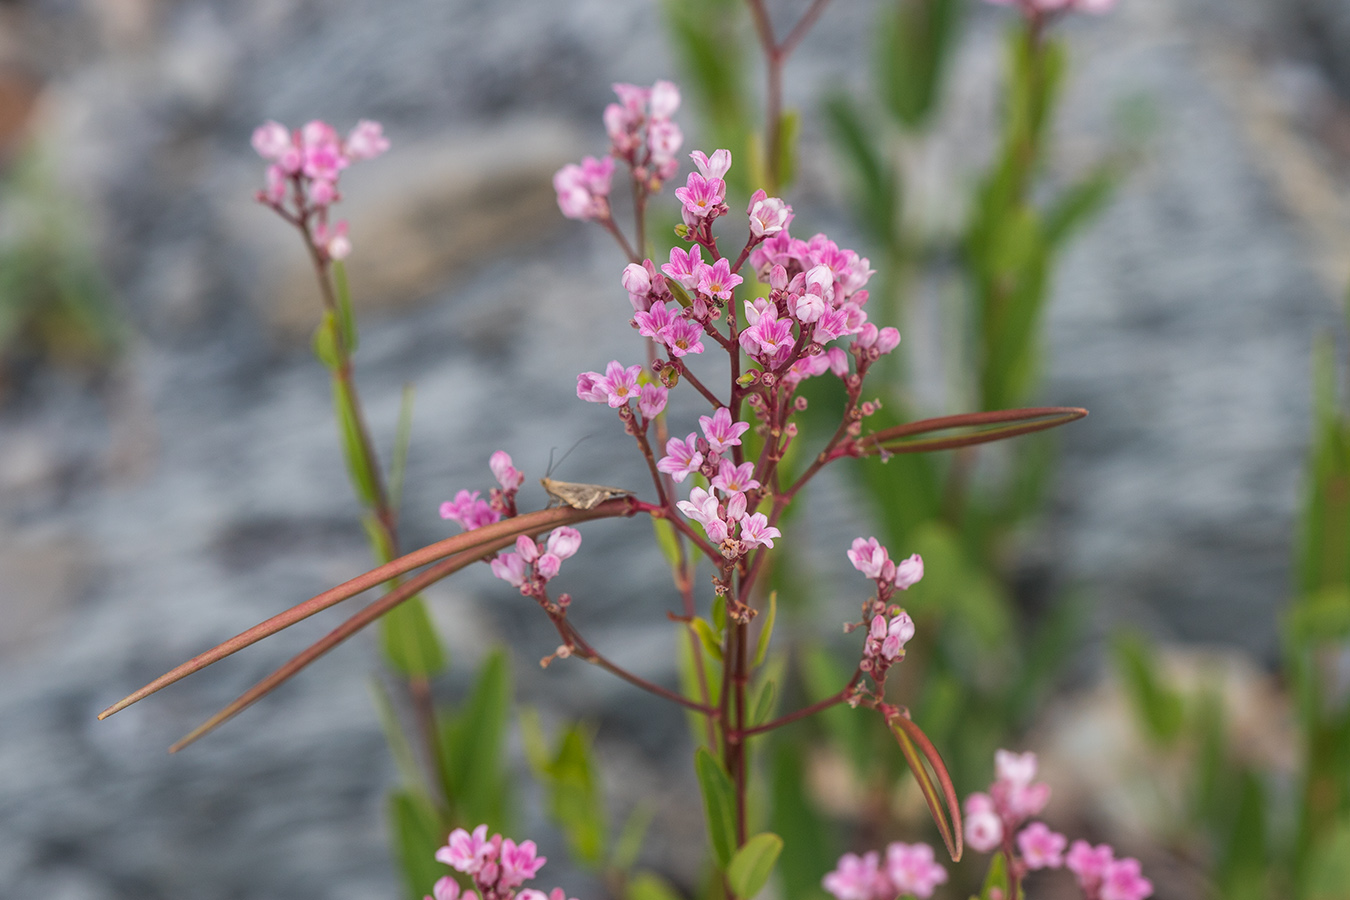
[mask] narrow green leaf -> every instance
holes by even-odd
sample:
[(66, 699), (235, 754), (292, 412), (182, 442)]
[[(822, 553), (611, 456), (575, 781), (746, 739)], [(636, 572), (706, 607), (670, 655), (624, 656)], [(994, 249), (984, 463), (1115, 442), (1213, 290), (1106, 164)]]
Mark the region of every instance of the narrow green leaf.
[(350, 480), (360, 502), (368, 508), (373, 508), (377, 503), (376, 470), (374, 460), (368, 459), (355, 408), (355, 402), (346, 383), (335, 375), (332, 380), (334, 401), (340, 439), (348, 469)]
[(772, 717), (775, 708), (777, 697), (777, 689), (775, 681), (770, 679), (764, 682), (753, 704), (753, 711), (750, 721), (751, 728), (762, 725)]
[(348, 356), (356, 352), (358, 341), (358, 335), (355, 323), (349, 283), (343, 262), (339, 260), (333, 260), (332, 265), (334, 284), (334, 294), (337, 306), (337, 317), (338, 335)]
[(735, 791), (732, 781), (719, 761), (703, 747), (699, 747), (696, 752), (695, 767), (703, 799), (709, 840), (719, 867), (725, 871), (736, 849), (736, 830)]
[(724, 658), (720, 639), (712, 624), (701, 617), (696, 617), (691, 621), (690, 626), (698, 637), (706, 653), (713, 658), (720, 661)]
[(404, 383), (399, 415), (389, 473), (389, 501), (393, 509), (400, 509), (411, 435), (414, 389), (411, 383)]
[(409, 791), (426, 791), (426, 780), (387, 692), (378, 679), (372, 678), (370, 683), (379, 720), (405, 789)]
[(654, 805), (645, 801), (639, 801), (635, 806), (619, 832), (610, 856), (609, 868), (619, 872), (628, 872), (637, 861), (656, 810)]
[(769, 596), (767, 607), (760, 617), (762, 622), (757, 641), (755, 653), (753, 658), (752, 667), (757, 668), (763, 663), (768, 651), (776, 618), (777, 604), (777, 591), (772, 591)]
[(443, 733), (442, 749), (445, 755), (441, 761), (446, 782), (451, 786), (462, 819), (476, 823), (488, 823), (493, 831), (505, 828), (506, 790), (507, 783), (504, 765), (506, 734), (511, 704), (511, 685), (509, 665), (505, 652), (498, 649), (488, 654), (481, 665), (470, 696), (458, 714), (447, 721)]
[(382, 651), (391, 668), (405, 676), (415, 678), (428, 678), (442, 672), (447, 664), (446, 656), (422, 598), (415, 596), (385, 613), (380, 620), (380, 642)]
[(726, 612), (726, 602), (725, 597), (719, 595), (714, 600), (711, 607), (711, 623), (715, 633), (719, 639), (725, 634), (727, 625)]
[(435, 860), (434, 853), (445, 842), (446, 832), (435, 811), (434, 804), (424, 795), (407, 791), (396, 791), (389, 794), (388, 813), (391, 825), (391, 839), (396, 858), (404, 877), (404, 896), (412, 900), (420, 900), (435, 881), (447, 873), (446, 867)]
[(667, 519), (652, 517), (651, 520), (654, 533), (659, 547), (673, 572), (677, 572), (680, 564), (680, 555), (677, 533), (674, 527)]
[(1011, 888), (1004, 855), (1000, 853), (994, 853), (991, 858), (989, 868), (980, 895), (980, 900), (992, 900), (996, 897), (1007, 898), (1010, 894)]
[(1160, 676), (1159, 663), (1153, 650), (1138, 632), (1120, 632), (1111, 641), (1117, 672), (1138, 714), (1152, 740), (1164, 746), (1170, 746), (1180, 738), (1184, 721), (1184, 708), (1181, 696), (1167, 687)]
[(765, 832), (751, 837), (735, 853), (727, 869), (727, 877), (736, 896), (742, 900), (752, 900), (767, 883), (784, 845), (782, 838), (773, 833)]
[(575, 723), (562, 731), (554, 757), (549, 767), (550, 814), (566, 836), (572, 858), (589, 868), (596, 870), (604, 859), (607, 828), (607, 818), (594, 755), (592, 738), (580, 723)]
[(314, 354), (324, 366), (330, 370), (335, 370), (340, 367), (342, 359), (338, 342), (338, 329), (335, 318), (332, 312), (326, 310), (313, 335), (312, 345)]
[[(927, 452), (979, 445), (1057, 427), (1085, 417), (1088, 413), (1082, 408), (1029, 408), (978, 413), (970, 413), (924, 420), (877, 432), (858, 441), (862, 453), (878, 453), (883, 451), (890, 454)], [(916, 438), (912, 436), (953, 429), (970, 429), (967, 433), (951, 437)]]

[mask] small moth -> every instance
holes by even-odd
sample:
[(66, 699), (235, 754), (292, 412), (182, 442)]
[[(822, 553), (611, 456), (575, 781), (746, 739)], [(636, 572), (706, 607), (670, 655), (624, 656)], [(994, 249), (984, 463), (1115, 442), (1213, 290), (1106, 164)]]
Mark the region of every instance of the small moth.
[(564, 482), (545, 477), (539, 480), (548, 495), (559, 504), (580, 510), (591, 510), (605, 500), (633, 495), (631, 491), (615, 487), (601, 485)]

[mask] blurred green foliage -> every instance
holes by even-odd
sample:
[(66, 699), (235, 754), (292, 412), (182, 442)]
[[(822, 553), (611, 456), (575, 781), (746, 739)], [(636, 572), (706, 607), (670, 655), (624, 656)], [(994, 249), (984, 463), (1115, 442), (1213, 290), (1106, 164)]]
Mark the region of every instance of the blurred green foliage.
[(20, 156), (0, 178), (0, 378), (25, 365), (49, 363), (84, 369), (100, 370), (112, 361), (125, 339), (124, 327), (114, 308), (111, 293), (97, 263), (86, 228), (87, 216), (75, 199), (63, 191), (49, 159), (37, 147)]

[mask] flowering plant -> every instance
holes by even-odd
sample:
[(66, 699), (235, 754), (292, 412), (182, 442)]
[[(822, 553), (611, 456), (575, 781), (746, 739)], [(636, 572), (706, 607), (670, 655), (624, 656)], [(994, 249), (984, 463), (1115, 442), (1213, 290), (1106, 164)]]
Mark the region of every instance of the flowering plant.
[[(959, 861), (964, 844), (1003, 851), (1011, 900), (1016, 900), (1024, 870), (1053, 864), (1064, 847), (1034, 825), (1011, 835), (1044, 801), (1026, 761), (1000, 762), (1000, 779), (987, 797), (967, 800), (965, 827), (953, 782), (937, 748), (887, 690), (888, 672), (903, 661), (916, 624), (897, 599), (925, 575), (919, 554), (896, 560), (876, 537), (859, 537), (840, 551), (872, 585), (846, 632), (863, 631), (853, 675), (823, 700), (776, 715), (774, 682), (763, 672), (774, 625), (775, 597), (765, 588), (788, 510), (819, 472), (842, 460), (965, 448), (1057, 427), (1086, 415), (1082, 409), (1056, 407), (991, 410), (874, 427), (882, 403), (867, 393), (867, 376), (901, 341), (897, 328), (870, 321), (868, 259), (821, 234), (794, 238), (792, 206), (763, 187), (750, 194), (742, 219), (728, 196), (731, 150), (689, 153), (695, 168), (674, 192), (682, 216), (672, 246), (647, 256), (647, 205), (679, 172), (682, 134), (673, 117), (681, 104), (677, 86), (661, 80), (649, 88), (620, 83), (604, 117), (609, 153), (563, 167), (553, 178), (559, 207), (565, 217), (596, 223), (614, 238), (629, 262), (616, 279), (627, 295), (629, 323), (645, 341), (643, 362), (613, 361), (575, 376), (576, 397), (612, 409), (650, 473), (650, 491), (543, 481), (553, 505), (523, 512), (517, 499), (526, 477), (505, 450), (487, 461), (497, 487), (459, 491), (440, 508), (463, 532), (401, 555), (397, 535), (397, 477), (378, 466), (351, 377), (356, 335), (342, 262), (353, 250), (345, 222), (330, 220), (342, 170), (389, 149), (379, 124), (362, 121), (344, 140), (332, 126), (315, 121), (294, 132), (272, 121), (257, 129), (253, 146), (270, 164), (258, 199), (302, 233), (326, 303), (314, 349), (331, 372), (347, 458), (381, 564), (246, 631), (185, 663), (103, 711), (102, 718), (309, 615), (383, 584), (390, 589), (174, 745), (177, 750), (214, 729), (366, 625), (381, 619), (392, 666), (406, 677), (414, 702), (428, 703), (427, 680), (442, 664), (417, 596), (426, 587), (478, 561), (540, 607), (560, 641), (543, 665), (570, 658), (590, 663), (693, 713), (700, 722), (695, 760), (712, 855), (728, 898), (752, 898), (766, 883), (784, 846), (776, 833), (753, 834), (750, 740), (824, 710), (841, 705), (874, 712), (911, 770), (951, 858)], [(581, 525), (596, 518), (649, 517), (669, 562), (681, 605), (676, 613), (695, 675), (686, 691), (648, 681), (603, 654), (568, 617), (574, 597), (552, 587), (582, 543)], [(545, 862), (534, 846), (442, 817), (433, 809), (425, 830), (448, 842), (433, 856), (468, 878), (481, 900), (543, 900), (542, 892), (524, 886)], [(948, 877), (929, 846), (896, 842), (881, 854), (847, 855), (823, 883), (840, 900), (881, 900), (902, 892), (926, 898)], [(818, 437), (801, 423), (809, 404), (801, 387), (813, 379), (834, 379), (845, 397), (830, 431)], [(1089, 900), (1142, 900), (1146, 893), (1107, 893), (1115, 861), (1069, 852)], [(621, 168), (636, 210), (630, 235), (616, 218), (611, 195)], [(456, 900), (462, 885), (446, 875), (433, 883), (434, 900)], [(691, 403), (708, 406), (694, 431), (684, 404), (670, 405), (680, 388)], [(712, 594), (701, 597), (694, 583), (700, 563), (712, 568)], [(796, 28), (769, 56), (778, 64), (801, 35)], [(444, 767), (433, 714), (423, 735)], [(808, 26), (824, 5), (818, 1), (801, 21)]]

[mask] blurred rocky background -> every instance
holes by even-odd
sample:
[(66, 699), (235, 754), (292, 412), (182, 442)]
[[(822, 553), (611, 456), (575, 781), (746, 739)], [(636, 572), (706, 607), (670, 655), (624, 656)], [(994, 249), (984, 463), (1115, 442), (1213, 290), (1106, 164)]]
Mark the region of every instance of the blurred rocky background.
[[(308, 352), (318, 302), (293, 234), (250, 199), (263, 177), (248, 136), (260, 121), (381, 119), (395, 151), (343, 177), (355, 251), (351, 266), (364, 331), (358, 372), (375, 431), (387, 448), (405, 381), (418, 389), (403, 528), (411, 545), (446, 535), (436, 507), (461, 487), (485, 488), (489, 452), (505, 447), (529, 475), (541, 475), (550, 453), (592, 433), (560, 473), (569, 480), (640, 484), (641, 474), (607, 412), (574, 400), (572, 374), (633, 353), (616, 251), (601, 234), (558, 215), (549, 178), (560, 164), (605, 147), (599, 117), (612, 82), (677, 77), (656, 0), (38, 0), (0, 3), (0, 561), (0, 898), (57, 900), (394, 897), (398, 888), (383, 841), (382, 795), (393, 775), (367, 694), (377, 657), (367, 639), (351, 642), (214, 737), (171, 759), (163, 748), (319, 633), (322, 622), (286, 633), (101, 724), (98, 709), (207, 646), (366, 568), (368, 555), (335, 440), (326, 376)], [(1228, 648), (1260, 700), (1260, 666), (1275, 658), (1308, 425), (1309, 348), (1315, 334), (1338, 327), (1350, 262), (1350, 4), (1342, 0), (1123, 0), (1114, 15), (1067, 23), (1074, 55), (1069, 102), (1058, 140), (1068, 168), (1102, 153), (1121, 103), (1143, 101), (1155, 120), (1144, 158), (1056, 277), (1046, 402), (1089, 406), (1091, 418), (1061, 433), (1063, 472), (1032, 563), (1092, 600), (1094, 634), (1123, 620), (1167, 639)], [(495, 638), (511, 639), (520, 691), (596, 720), (621, 803), (643, 782), (672, 798), (658, 857), (701, 842), (697, 809), (683, 815), (682, 719), (645, 716), (626, 687), (561, 664), (541, 674), (533, 662), (553, 649), (537, 613), (481, 572), (433, 591), (432, 607), (462, 671)], [(668, 591), (656, 550), (612, 524), (591, 528), (571, 573), (579, 622), (592, 641), (650, 677), (669, 681)], [(788, 96), (806, 115), (797, 230), (849, 237), (842, 187), (815, 111), (825, 85), (858, 81), (874, 4), (834, 3), (789, 68)], [(977, 4), (951, 82), (932, 209), (959, 208), (991, 147), (1003, 12)], [(838, 545), (866, 529), (836, 486), (819, 529)]]

